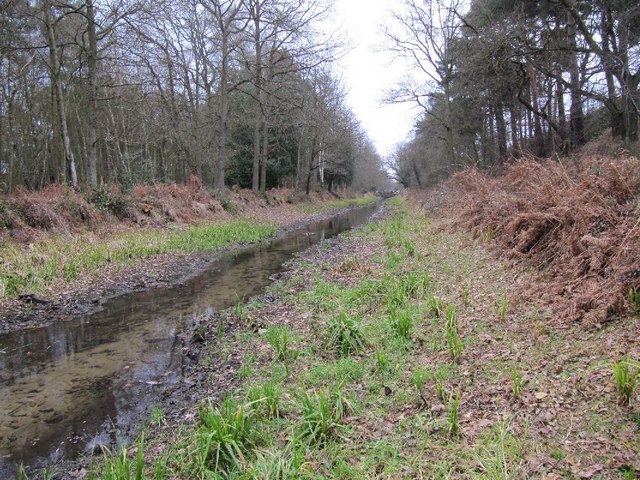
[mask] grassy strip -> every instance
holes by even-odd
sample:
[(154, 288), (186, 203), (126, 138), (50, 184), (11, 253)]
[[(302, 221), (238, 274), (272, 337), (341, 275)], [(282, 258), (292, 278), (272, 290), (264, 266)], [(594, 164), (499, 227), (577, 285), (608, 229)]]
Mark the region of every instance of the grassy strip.
[(371, 195), (366, 196), (354, 199), (348, 199), (334, 200), (317, 204), (307, 204), (302, 207), (302, 210), (306, 213), (310, 214), (323, 213), (335, 209), (346, 208), (358, 206), (366, 206), (376, 201), (378, 197)]
[(152, 229), (147, 229), (118, 235), (108, 240), (80, 238), (72, 241), (58, 237), (37, 242), (28, 250), (16, 245), (5, 245), (0, 250), (0, 256), (3, 260), (0, 270), (0, 297), (11, 297), (22, 292), (40, 292), (53, 283), (62, 279), (68, 282), (75, 280), (81, 274), (95, 271), (99, 267), (108, 263), (119, 265), (138, 259), (169, 252), (195, 252), (220, 248), (233, 243), (253, 243), (273, 235), (277, 229), (275, 225), (257, 222), (252, 220), (240, 219), (208, 225), (195, 226), (166, 232)]
[[(506, 300), (512, 277), (498, 266), (488, 276), (485, 257), (463, 245), (466, 239), (437, 231), (425, 218), (410, 211), (400, 200), (393, 200), (393, 217), (362, 228), (355, 243), (366, 244), (366, 251), (345, 253), (341, 263), (331, 265), (307, 264), (287, 283), (276, 287), (290, 309), (261, 335), (243, 332), (237, 338), (212, 344), (211, 355), (221, 358), (244, 347), (244, 362), (238, 373), (243, 385), (221, 402), (201, 404), (195, 424), (172, 431), (171, 440), (157, 442), (145, 457), (122, 454), (108, 458), (87, 477), (129, 480), (133, 471), (143, 472), (136, 478), (227, 479), (424, 478), (447, 479), (586, 478), (593, 466), (593, 478), (637, 478), (633, 464), (614, 463), (613, 458), (633, 458), (639, 435), (627, 418), (628, 410), (616, 405), (615, 390), (591, 390), (593, 380), (611, 377), (611, 365), (604, 362), (596, 346), (613, 344), (602, 337), (584, 338), (584, 331), (569, 339), (546, 328), (544, 313), (534, 307), (517, 312)], [(270, 308), (257, 306), (234, 313), (243, 317), (259, 317)], [(593, 440), (583, 449), (581, 442), (598, 432), (606, 448), (595, 451)], [(549, 361), (560, 355), (563, 372)], [(635, 375), (633, 365), (625, 370), (627, 379)], [(585, 360), (591, 376), (582, 376)]]

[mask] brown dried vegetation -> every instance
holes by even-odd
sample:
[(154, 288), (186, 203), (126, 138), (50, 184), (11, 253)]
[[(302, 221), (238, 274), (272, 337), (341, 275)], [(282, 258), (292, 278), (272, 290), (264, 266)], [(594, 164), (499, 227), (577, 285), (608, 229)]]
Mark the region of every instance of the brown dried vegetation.
[[(468, 169), (455, 175), (439, 194), (447, 198), (439, 209), (448, 216), (454, 226), (470, 229), (474, 234), (496, 242), (502, 254), (525, 260), (545, 274), (545, 282), (526, 286), (520, 293), (527, 299), (537, 298), (553, 306), (560, 321), (580, 321), (589, 326), (597, 326), (628, 309), (627, 295), (630, 287), (640, 289), (640, 159), (623, 155), (616, 157), (587, 156), (571, 161), (540, 161), (530, 158), (519, 161), (508, 167), (503, 176), (491, 177), (475, 169)], [(423, 202), (433, 201), (423, 197)]]
[[(53, 185), (39, 191), (18, 190), (10, 196), (0, 194), (0, 241), (8, 239), (25, 245), (49, 234), (70, 235), (89, 230), (98, 233), (111, 232), (118, 229), (139, 226), (163, 227), (169, 224), (188, 225), (214, 220), (224, 219), (234, 214), (260, 217), (264, 209), (304, 202), (326, 201), (337, 197), (326, 192), (313, 192), (310, 197), (288, 189), (270, 190), (262, 197), (249, 190), (233, 190), (213, 191), (203, 188), (200, 180), (194, 176), (188, 184), (170, 184), (136, 185), (127, 193), (117, 186), (104, 186), (95, 192), (79, 193), (67, 186)], [(284, 213), (282, 224), (290, 220)]]

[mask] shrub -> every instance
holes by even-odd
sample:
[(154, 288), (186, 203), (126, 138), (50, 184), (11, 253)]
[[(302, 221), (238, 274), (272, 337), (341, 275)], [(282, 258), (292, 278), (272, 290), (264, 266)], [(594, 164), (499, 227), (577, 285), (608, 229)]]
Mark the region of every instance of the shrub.
[(110, 213), (120, 218), (123, 218), (127, 216), (127, 212), (129, 205), (125, 198), (118, 194), (114, 193), (103, 187), (94, 191), (89, 200), (93, 204), (99, 209)]

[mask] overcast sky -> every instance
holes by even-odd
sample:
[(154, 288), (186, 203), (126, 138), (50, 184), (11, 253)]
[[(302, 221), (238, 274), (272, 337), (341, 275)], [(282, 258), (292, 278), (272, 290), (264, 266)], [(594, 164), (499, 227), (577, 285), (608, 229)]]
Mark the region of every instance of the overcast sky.
[(389, 13), (393, 7), (398, 8), (401, 0), (334, 0), (335, 16), (334, 28), (340, 27), (344, 29), (352, 44), (353, 48), (347, 55), (338, 61), (338, 70), (348, 91), (348, 101), (357, 116), (381, 155), (386, 156), (393, 148), (395, 144), (406, 139), (411, 133), (417, 111), (414, 106), (382, 104), (382, 100), (386, 92), (391, 89), (406, 72), (406, 67), (397, 59), (383, 49), (384, 37), (382, 33), (382, 25), (390, 21)]

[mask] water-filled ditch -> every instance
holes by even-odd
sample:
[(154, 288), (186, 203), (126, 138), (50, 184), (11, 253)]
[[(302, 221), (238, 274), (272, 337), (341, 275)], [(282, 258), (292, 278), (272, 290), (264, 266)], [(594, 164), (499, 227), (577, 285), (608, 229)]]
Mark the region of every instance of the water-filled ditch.
[(228, 308), (241, 299), (256, 295), (272, 282), (270, 276), (282, 270), (283, 263), (314, 244), (366, 222), (377, 206), (369, 206), (348, 211), (335, 217), (285, 234), (268, 243), (224, 254), (207, 268), (175, 287), (153, 289), (126, 294), (106, 301), (98, 312), (66, 322), (56, 322), (46, 327), (15, 332), (0, 337), (0, 478), (12, 478), (21, 462), (28, 466), (46, 465), (90, 451), (97, 445), (110, 444), (128, 436), (136, 420), (148, 417), (149, 408), (156, 403), (164, 391), (180, 382), (184, 364), (184, 334), (206, 310)]

